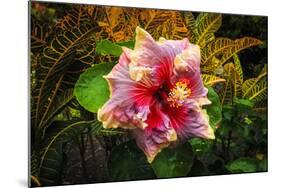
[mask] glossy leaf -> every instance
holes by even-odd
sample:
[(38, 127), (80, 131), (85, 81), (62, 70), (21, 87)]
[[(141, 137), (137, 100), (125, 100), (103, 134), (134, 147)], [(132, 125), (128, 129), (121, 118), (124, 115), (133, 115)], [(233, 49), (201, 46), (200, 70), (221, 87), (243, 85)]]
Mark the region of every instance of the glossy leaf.
[(124, 143), (114, 148), (109, 157), (108, 166), (110, 175), (114, 181), (123, 181), (155, 178), (155, 175), (150, 165), (147, 161), (146, 157), (142, 151), (138, 148), (134, 141), (131, 141)]
[(208, 74), (203, 74), (201, 75), (204, 85), (207, 86), (212, 86), (218, 83), (225, 82), (225, 79), (219, 77), (214, 75)]
[(213, 140), (207, 140), (200, 138), (191, 138), (193, 139), (189, 139), (189, 143), (191, 144), (193, 151), (197, 156), (200, 156), (209, 153), (207, 152), (212, 152), (210, 151), (212, 148)]
[(242, 86), (243, 94), (243, 98), (246, 98), (256, 102), (263, 100), (267, 95), (267, 66), (265, 66), (257, 78), (252, 78), (245, 81)]
[(135, 41), (133, 40), (129, 40), (131, 41), (120, 42), (114, 43), (116, 44), (122, 47), (122, 46), (132, 49), (134, 49), (135, 43)]
[(233, 173), (251, 172), (256, 172), (257, 166), (255, 159), (248, 158), (244, 157), (243, 157), (236, 160), (232, 161), (226, 165), (227, 170), (228, 170)]
[(201, 47), (204, 47), (206, 44), (215, 39), (214, 33), (220, 28), (222, 20), (222, 16), (221, 14), (211, 13), (200, 13), (196, 20), (196, 26), (198, 35), (195, 42), (197, 44)]
[(54, 100), (54, 104), (50, 109), (43, 123), (44, 126), (47, 127), (52, 123), (52, 121), (56, 115), (58, 115), (66, 106), (72, 102), (74, 98), (73, 93), (73, 89), (68, 89), (61, 94), (62, 95), (57, 96)]
[(191, 145), (187, 142), (187, 143), (181, 145), (175, 148), (171, 148), (171, 147), (163, 149), (156, 157), (152, 163), (151, 165), (152, 165), (154, 171), (158, 178), (164, 178), (175, 177), (186, 176), (192, 167), (194, 156)]
[(121, 46), (118, 45), (109, 41), (110, 40), (103, 40), (98, 42), (96, 48), (96, 52), (102, 55), (111, 55), (119, 57), (121, 55), (122, 51), (122, 50)]
[(240, 79), (243, 83), (244, 78), (243, 77), (243, 71), (241, 63), (237, 54), (236, 53), (233, 57), (234, 64), (235, 68), (236, 71), (239, 76), (239, 81)]
[(225, 63), (234, 55), (243, 50), (250, 47), (255, 46), (262, 44), (262, 41), (259, 40), (251, 37), (244, 37), (244, 38), (233, 40), (226, 38), (217, 38), (204, 47), (201, 52), (202, 52), (202, 63), (203, 65), (208, 63), (211, 64), (212, 58), (222, 56), (218, 65), (214, 65), (217, 67), (224, 64)]
[(246, 108), (251, 109), (249, 108), (253, 108), (254, 105), (252, 101), (246, 99), (242, 99), (234, 98), (234, 102), (237, 107)]
[(189, 38), (192, 43), (196, 43), (195, 42), (197, 36), (196, 33), (197, 35), (196, 30), (196, 24), (194, 16), (191, 12), (184, 12), (185, 23), (187, 28), (188, 29), (190, 33), (189, 34)]
[(222, 119), (222, 111), (219, 97), (215, 90), (211, 87), (208, 87), (208, 96), (207, 94), (208, 99), (212, 102), (210, 105), (207, 105), (204, 107), (207, 111), (208, 117), (209, 115), (209, 121), (211, 126), (214, 130), (218, 127), (217, 126)]
[(239, 99), (242, 95), (242, 89), (243, 79), (243, 75), (241, 74), (242, 70), (241, 72), (239, 65), (237, 65), (238, 61), (236, 61), (236, 65), (233, 65), (231, 62), (231, 78), (233, 90), (233, 96), (235, 97), (239, 97)]
[(234, 96), (233, 78), (232, 75), (233, 75), (234, 65), (231, 63), (227, 63), (229, 64), (224, 65), (224, 77), (226, 81), (225, 81), (223, 86), (218, 92), (220, 97), (220, 101), (221, 105), (228, 104), (232, 104)]
[(103, 76), (108, 74), (111, 70), (115, 64), (113, 63), (102, 63), (93, 66), (80, 75), (80, 77), (75, 86), (74, 93), (74, 94), (80, 105), (84, 107), (87, 110), (91, 112), (97, 112), (109, 98), (110, 93), (109, 88), (107, 81), (103, 78)]
[(151, 14), (150, 19), (149, 19), (144, 27), (144, 29), (148, 31), (155, 39), (160, 39), (158, 38), (163, 37), (167, 39), (174, 39), (172, 40), (186, 38), (189, 34), (189, 32), (185, 24), (185, 20), (182, 18), (180, 13), (176, 11), (165, 11), (155, 10), (157, 11), (152, 11)]

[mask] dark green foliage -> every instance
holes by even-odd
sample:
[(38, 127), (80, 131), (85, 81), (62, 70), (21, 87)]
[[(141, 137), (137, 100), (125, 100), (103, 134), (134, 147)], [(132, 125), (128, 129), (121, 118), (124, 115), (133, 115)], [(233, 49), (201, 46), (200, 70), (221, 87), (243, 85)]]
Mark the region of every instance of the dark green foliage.
[(154, 160), (151, 164), (154, 170), (157, 177), (162, 178), (177, 177), (186, 176), (191, 169), (194, 157), (194, 156), (191, 145), (188, 142), (174, 148), (166, 148), (158, 154)]
[[(255, 111), (253, 102), (248, 100), (235, 98), (233, 105), (224, 105), (222, 109), (222, 120), (218, 125), (216, 132), (216, 139), (213, 141), (209, 141), (196, 138), (190, 140), (194, 152), (196, 156), (192, 169), (188, 176), (203, 175), (227, 173), (255, 172), (260, 171), (267, 171), (267, 125), (266, 114), (261, 114)], [(201, 168), (199, 170), (195, 167)]]
[(257, 170), (257, 165), (255, 160), (251, 158), (239, 158), (239, 159), (232, 161), (226, 165), (226, 167), (229, 171), (234, 173), (249, 172), (256, 172)]
[(40, 182), (44, 185), (56, 185), (60, 184), (62, 169), (65, 161), (63, 153), (63, 145), (71, 140), (84, 133), (90, 132), (100, 134), (101, 132), (101, 124), (95, 120), (89, 121), (85, 121), (77, 120), (75, 121), (65, 122), (57, 121), (52, 124), (46, 132), (45, 138), (49, 138), (41, 145), (40, 160), (38, 169), (39, 171), (39, 176)]
[(131, 180), (148, 179), (154, 178), (156, 177), (151, 166), (150, 165), (147, 161), (146, 157), (142, 151), (138, 148), (134, 141), (131, 141), (124, 143), (114, 148), (109, 158), (108, 163), (108, 164), (110, 175), (113, 181), (122, 181)]
[(216, 127), (221, 120), (222, 118), (222, 111), (219, 97), (216, 92), (212, 87), (208, 87), (208, 98), (211, 102), (211, 104), (210, 105), (206, 105), (205, 108), (207, 111), (208, 116), (209, 114), (209, 119), (211, 127), (214, 129), (216, 129)]
[(257, 156), (262, 154), (261, 160), (267, 156), (267, 145), (266, 147), (267, 139), (267, 132), (263, 130), (267, 130), (267, 124), (266, 115), (258, 113), (253, 109), (253, 103), (248, 100), (240, 99), (234, 99), (235, 103), (230, 106), (223, 106), (223, 120), (217, 132), (218, 137), (222, 144), (222, 148), (221, 155), (225, 158), (226, 162), (233, 160), (240, 156), (251, 158), (255, 160), (259, 158)]
[(197, 176), (208, 175), (210, 173), (204, 163), (196, 158), (195, 158), (192, 165), (191, 169), (188, 174), (188, 176)]

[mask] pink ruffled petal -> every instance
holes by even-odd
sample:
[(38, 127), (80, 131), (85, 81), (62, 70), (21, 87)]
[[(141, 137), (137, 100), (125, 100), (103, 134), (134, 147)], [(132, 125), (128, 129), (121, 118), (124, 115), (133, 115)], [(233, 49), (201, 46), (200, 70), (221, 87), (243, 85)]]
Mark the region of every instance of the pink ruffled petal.
[(177, 54), (181, 53), (181, 51), (185, 49), (188, 43), (188, 40), (186, 39), (176, 41), (172, 40), (166, 40), (162, 38), (162, 42), (159, 44), (161, 51), (161, 61), (160, 63), (155, 65), (152, 72), (152, 77), (155, 83), (161, 84), (165, 83), (169, 86), (171, 82), (171, 78), (174, 77), (174, 71), (173, 73), (174, 67), (174, 60), (177, 55)]
[(156, 64), (157, 64), (162, 61), (161, 60), (161, 50), (155, 41), (151, 36), (151, 35), (144, 30), (137, 26), (136, 31), (136, 36), (135, 47), (133, 51), (130, 54), (131, 63), (132, 63), (137, 66), (149, 67), (151, 68)]
[(123, 53), (120, 57), (119, 62), (105, 78), (108, 82), (110, 87), (111, 94), (110, 98), (98, 112), (98, 119), (103, 122), (103, 126), (106, 128), (115, 128), (119, 127), (126, 128), (135, 128), (137, 127), (144, 128), (148, 125), (143, 121), (146, 121), (149, 110), (150, 104), (153, 98), (152, 97), (149, 83), (141, 82), (137, 82), (131, 79), (129, 72), (129, 65), (130, 61), (127, 57), (126, 53)]
[(189, 98), (193, 99), (197, 99), (201, 98), (206, 97), (207, 93), (208, 93), (208, 89), (204, 87), (204, 85), (199, 71), (197, 72), (192, 75), (188, 77), (186, 77), (190, 82), (190, 84), (191, 94)]
[(188, 40), (186, 39), (176, 41), (172, 40), (166, 40), (162, 38), (157, 42), (153, 39), (151, 35), (144, 30), (137, 26), (136, 33), (136, 41), (134, 50), (128, 53), (128, 57), (130, 58), (132, 65), (129, 65), (132, 67), (131, 72), (132, 75), (135, 75), (135, 80), (139, 81), (141, 76), (146, 72), (151, 73), (151, 78), (155, 86), (158, 86), (169, 80), (173, 73), (174, 60), (177, 55), (188, 46)]
[[(166, 51), (168, 55), (169, 53), (174, 61), (175, 56), (181, 53), (182, 53), (183, 50), (187, 48), (190, 44), (187, 38), (185, 38), (181, 40), (167, 40), (161, 37), (160, 38), (157, 44), (159, 44), (161, 48), (166, 50)], [(172, 51), (173, 53), (173, 54), (171, 53)]]
[(185, 49), (179, 54), (175, 57), (174, 62), (174, 68), (175, 76), (171, 79), (174, 81), (180, 80), (181, 79), (185, 79), (189, 81), (189, 88), (191, 89), (191, 93), (190, 98), (193, 99), (205, 97), (207, 94), (208, 90), (204, 87), (202, 79), (200, 73), (200, 50), (199, 46), (189, 43)]
[(194, 44), (189, 43), (185, 46), (187, 47), (178, 54), (177, 55), (174, 60), (175, 70), (178, 74), (184, 74), (187, 76), (190, 74), (192, 74), (199, 71), (200, 69), (200, 48), (198, 45), (194, 45)]
[[(151, 116), (150, 114), (147, 121), (146, 121), (149, 125), (145, 130), (137, 129), (132, 130), (132, 134), (135, 139), (137, 144), (139, 148), (143, 150), (143, 151), (147, 157), (148, 162), (152, 162), (155, 157), (161, 150), (169, 145), (169, 144), (177, 139), (177, 136), (175, 130), (171, 127), (170, 126), (169, 122), (169, 118), (162, 112), (157, 108), (153, 108), (152, 111)], [(157, 110), (157, 114), (155, 113)]]
[[(179, 108), (170, 109), (168, 108), (166, 112), (170, 118), (171, 124), (176, 131), (180, 139), (190, 138), (194, 137), (198, 137), (208, 139), (214, 139), (215, 137), (214, 132), (209, 123), (209, 118), (207, 114), (203, 109), (202, 111), (201, 105), (198, 101), (190, 99), (189, 103)], [(204, 101), (204, 103), (206, 102), (208, 101)]]
[(162, 149), (169, 146), (170, 142), (175, 141), (177, 138), (177, 136), (174, 129), (171, 128), (165, 131), (153, 131), (153, 133), (149, 135), (144, 131), (139, 129), (135, 129), (131, 131), (132, 134), (136, 140), (138, 146), (145, 154), (149, 163), (151, 163), (157, 155)]

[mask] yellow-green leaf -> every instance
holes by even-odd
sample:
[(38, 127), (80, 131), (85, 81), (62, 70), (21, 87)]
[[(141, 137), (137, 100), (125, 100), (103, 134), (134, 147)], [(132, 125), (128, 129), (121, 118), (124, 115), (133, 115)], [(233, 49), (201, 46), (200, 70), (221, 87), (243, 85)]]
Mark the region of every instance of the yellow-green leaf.
[(255, 102), (257, 102), (263, 100), (267, 95), (267, 67), (266, 64), (257, 78), (252, 78), (245, 81), (242, 86), (243, 96), (243, 98), (246, 98)]
[(188, 30), (185, 24), (185, 21), (179, 12), (175, 11), (163, 11), (158, 10), (154, 12), (153, 13), (150, 20), (148, 20), (148, 21), (144, 28), (145, 29), (156, 39), (163, 37), (167, 39), (174, 39), (172, 40), (178, 39), (182, 39), (188, 36)]
[(219, 77), (214, 75), (207, 74), (203, 74), (201, 75), (204, 85), (207, 86), (211, 86), (218, 83), (223, 82), (225, 82), (225, 79)]
[(224, 77), (226, 81), (224, 82), (224, 86), (218, 91), (221, 101), (221, 105), (226, 104), (232, 104), (233, 100), (233, 96), (234, 96), (233, 92), (232, 77), (232, 72), (234, 68), (233, 64), (231, 63), (229, 63), (224, 66)]
[(262, 44), (262, 41), (252, 37), (243, 37), (243, 38), (235, 40), (234, 41), (230, 39), (226, 38), (218, 38), (213, 41), (206, 46), (206, 47), (202, 49), (201, 54), (202, 58), (202, 62), (203, 66), (204, 64), (213, 63), (211, 62), (213, 58), (214, 57), (219, 58), (220, 60), (220, 64), (216, 65), (218, 66), (222, 65), (229, 60), (232, 56), (245, 49), (254, 46)]
[(196, 41), (195, 41), (200, 47), (204, 47), (210, 41), (215, 39), (214, 33), (220, 28), (222, 21), (222, 16), (221, 14), (211, 13), (200, 13), (196, 21), (196, 26), (198, 35)]
[(234, 54), (233, 58), (234, 62), (235, 69), (238, 75), (239, 75), (239, 79), (243, 82), (243, 71), (239, 58), (237, 54)]

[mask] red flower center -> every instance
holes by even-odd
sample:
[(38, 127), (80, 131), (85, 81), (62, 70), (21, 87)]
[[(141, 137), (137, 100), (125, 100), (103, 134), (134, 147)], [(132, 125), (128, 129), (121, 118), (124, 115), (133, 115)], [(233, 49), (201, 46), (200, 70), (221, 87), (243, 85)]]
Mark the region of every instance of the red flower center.
[(188, 87), (189, 83), (189, 80), (186, 79), (182, 79), (176, 83), (174, 87), (174, 88), (171, 89), (168, 95), (169, 96), (167, 100), (169, 103), (170, 107), (175, 107), (177, 108), (183, 105), (188, 97), (189, 97), (191, 93), (191, 89)]
[(186, 79), (182, 79), (177, 82), (174, 85), (165, 83), (154, 93), (154, 97), (160, 102), (163, 103), (163, 102), (168, 104), (170, 107), (174, 107), (177, 108), (183, 105), (188, 97), (191, 95), (191, 90), (189, 86), (190, 85), (190, 81)]

